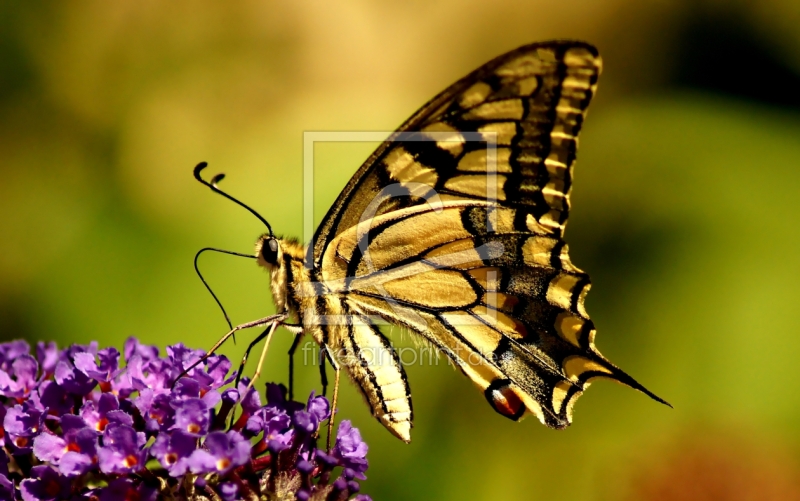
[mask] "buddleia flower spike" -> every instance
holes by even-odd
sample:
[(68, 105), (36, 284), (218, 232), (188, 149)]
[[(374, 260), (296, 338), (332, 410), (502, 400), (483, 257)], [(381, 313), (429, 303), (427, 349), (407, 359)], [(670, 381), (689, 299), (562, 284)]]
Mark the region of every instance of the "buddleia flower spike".
[[(327, 399), (312, 392), (306, 402), (291, 401), (284, 385), (268, 384), (266, 404), (245, 378), (234, 387), (230, 362), (223, 356), (212, 355), (176, 381), (177, 377), (205, 353), (180, 344), (169, 346), (162, 357), (159, 349), (129, 338), (121, 354), (114, 347), (100, 348), (94, 343), (58, 350), (54, 343), (38, 343), (33, 354), (25, 340), (0, 344), (0, 419), (5, 446), (0, 455), (0, 499), (32, 501), (140, 499), (213, 500), (258, 499), (370, 500), (369, 496), (358, 494), (368, 466), (366, 455), (368, 447), (348, 420), (341, 423), (331, 450), (318, 449), (318, 442), (332, 411)], [(227, 418), (239, 401), (242, 411), (232, 427), (226, 426)]]

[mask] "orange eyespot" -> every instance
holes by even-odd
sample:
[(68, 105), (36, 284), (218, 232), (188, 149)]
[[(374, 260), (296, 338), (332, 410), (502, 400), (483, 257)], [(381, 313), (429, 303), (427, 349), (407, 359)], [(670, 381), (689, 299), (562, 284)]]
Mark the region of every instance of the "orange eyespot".
[(491, 406), (499, 413), (504, 416), (516, 421), (523, 415), (526, 409), (525, 406), (510, 386), (510, 381), (506, 379), (499, 379), (492, 382), (485, 391), (485, 395)]

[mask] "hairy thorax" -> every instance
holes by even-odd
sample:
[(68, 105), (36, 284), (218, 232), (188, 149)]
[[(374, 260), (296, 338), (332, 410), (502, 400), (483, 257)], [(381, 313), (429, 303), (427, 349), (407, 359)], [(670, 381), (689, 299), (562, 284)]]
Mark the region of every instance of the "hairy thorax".
[(264, 243), (265, 237), (261, 237), (256, 243), (256, 256), (258, 256), (258, 264), (268, 270), (270, 274), (270, 287), (277, 313), (285, 312), (290, 315), (291, 321), (295, 321), (303, 326), (303, 332), (311, 335), (317, 343), (321, 344), (326, 341), (320, 328), (321, 319), (318, 313), (318, 301), (322, 295), (317, 291), (319, 284), (313, 284), (311, 272), (304, 264), (305, 250), (300, 243), (292, 239), (278, 239), (278, 258), (275, 264), (267, 263), (261, 255), (261, 247)]

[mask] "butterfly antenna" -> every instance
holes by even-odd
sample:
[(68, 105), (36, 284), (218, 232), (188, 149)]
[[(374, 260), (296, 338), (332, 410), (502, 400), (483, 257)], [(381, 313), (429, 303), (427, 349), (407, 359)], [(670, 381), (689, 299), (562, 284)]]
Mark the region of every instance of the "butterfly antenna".
[[(244, 257), (252, 259), (256, 259), (255, 256), (222, 249), (212, 248), (208, 247), (200, 250), (196, 253), (194, 260), (194, 266), (196, 273), (204, 285), (216, 302), (221, 310), (230, 329), (234, 329), (227, 313), (221, 302), (213, 291), (200, 272), (198, 264), (198, 260), (201, 254), (207, 251), (211, 251), (240, 257)], [(234, 344), (235, 342), (235, 334), (234, 336)]]
[(268, 229), (270, 237), (274, 236), (272, 229), (268, 222), (259, 214), (253, 209), (247, 205), (228, 194), (218, 188), (217, 184), (226, 176), (222, 173), (216, 175), (212, 178), (210, 183), (201, 177), (201, 171), (208, 166), (207, 162), (201, 162), (194, 168), (193, 172), (194, 176), (199, 182), (208, 187), (214, 192), (223, 196), (244, 208), (258, 218)]

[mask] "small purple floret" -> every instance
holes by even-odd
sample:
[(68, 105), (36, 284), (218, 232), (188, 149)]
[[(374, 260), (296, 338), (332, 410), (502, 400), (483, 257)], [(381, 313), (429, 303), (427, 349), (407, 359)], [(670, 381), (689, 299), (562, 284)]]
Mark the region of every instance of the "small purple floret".
[(204, 444), (205, 448), (194, 451), (189, 459), (189, 466), (192, 472), (198, 474), (215, 472), (221, 474), (227, 473), (233, 468), (244, 465), (250, 460), (251, 444), (239, 433), (235, 431), (224, 432), (218, 431), (209, 434), (206, 438)]
[(15, 487), (13, 482), (9, 480), (6, 474), (0, 474), (0, 501), (15, 501)]
[(187, 471), (189, 467), (189, 458), (196, 449), (197, 438), (180, 430), (176, 430), (169, 434), (163, 433), (159, 434), (150, 450), (150, 454), (160, 462), (169, 472), (170, 476), (177, 477), (184, 475)]
[(239, 490), (239, 486), (232, 482), (222, 482), (219, 487), (219, 493), (221, 498), (225, 501), (233, 501), (238, 498)]
[(354, 477), (362, 480), (366, 478), (363, 473), (367, 469), (368, 465), (366, 458), (368, 446), (362, 439), (358, 429), (353, 428), (349, 420), (344, 420), (340, 423), (337, 435), (336, 444), (332, 451), (332, 455), (339, 458), (339, 465), (352, 469), (354, 473)]
[(138, 432), (131, 426), (119, 424), (110, 424), (103, 433), (103, 446), (98, 449), (99, 466), (102, 473), (113, 473), (124, 474), (136, 472), (144, 468), (146, 459), (147, 451), (142, 449), (145, 442), (144, 433)]
[(107, 487), (101, 489), (99, 496), (99, 501), (116, 501), (125, 500), (148, 501), (156, 501), (159, 497), (158, 490), (149, 486), (142, 482), (138, 482), (131, 479), (122, 477), (111, 481)]
[(47, 501), (64, 500), (69, 499), (71, 482), (68, 478), (62, 476), (48, 465), (33, 466), (30, 472), (30, 476), (20, 482), (20, 492), (24, 501)]
[(6, 441), (11, 447), (15, 455), (30, 454), (34, 439), (41, 432), (44, 420), (44, 416), (43, 412), (37, 409), (29, 401), (21, 405), (16, 405), (7, 410), (4, 420), (4, 427), (6, 435)]

